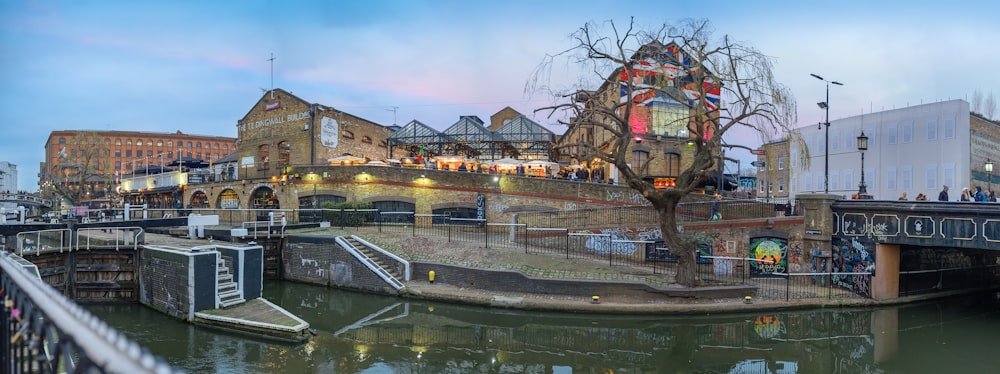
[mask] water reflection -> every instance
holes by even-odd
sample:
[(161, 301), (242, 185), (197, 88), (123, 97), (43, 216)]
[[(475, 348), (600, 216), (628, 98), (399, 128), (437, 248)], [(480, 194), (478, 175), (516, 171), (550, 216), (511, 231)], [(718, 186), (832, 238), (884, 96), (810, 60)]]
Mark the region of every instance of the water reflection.
[(544, 313), (482, 308), (359, 294), (286, 282), (266, 283), (264, 296), (308, 321), (320, 333), (306, 344), (288, 345), (261, 341), (192, 326), (139, 306), (102, 306), (92, 308), (108, 322), (171, 363), (192, 372), (455, 373), (662, 373), (685, 372), (716, 373), (869, 373), (892, 372), (988, 372), (993, 371), (991, 342), (1000, 332), (1000, 317), (995, 296), (957, 299), (939, 303), (883, 309), (766, 312), (736, 315), (665, 317)]

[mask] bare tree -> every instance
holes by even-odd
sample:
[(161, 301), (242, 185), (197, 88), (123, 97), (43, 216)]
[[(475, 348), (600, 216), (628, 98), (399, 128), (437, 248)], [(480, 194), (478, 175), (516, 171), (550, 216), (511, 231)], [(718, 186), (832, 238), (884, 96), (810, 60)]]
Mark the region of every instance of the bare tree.
[(983, 95), (981, 91), (977, 89), (973, 93), (971, 100), (970, 106), (970, 110), (975, 113), (981, 113), (983, 105)]
[[(527, 91), (545, 90), (550, 86), (541, 81), (560, 57), (572, 59), (571, 63), (583, 65), (600, 83), (600, 89), (581, 87), (560, 94), (569, 102), (559, 102), (538, 110), (569, 119), (559, 121), (569, 127), (567, 134), (587, 125), (611, 135), (603, 142), (578, 141), (568, 146), (586, 151), (588, 157), (596, 157), (614, 166), (629, 187), (641, 193), (657, 211), (664, 242), (679, 260), (676, 282), (686, 286), (696, 286), (696, 242), (678, 231), (675, 213), (679, 201), (693, 191), (717, 169), (723, 147), (734, 146), (723, 142), (723, 134), (738, 126), (756, 130), (766, 140), (795, 121), (795, 103), (789, 90), (775, 80), (772, 70), (772, 59), (761, 52), (728, 36), (713, 39), (710, 23), (706, 20), (685, 20), (677, 26), (664, 25), (653, 31), (640, 31), (632, 19), (624, 30), (619, 30), (613, 22), (609, 22), (610, 36), (602, 35), (596, 23), (588, 23), (573, 34), (576, 46), (546, 59), (529, 81)], [(655, 96), (679, 105), (683, 108), (670, 119), (690, 131), (686, 141), (694, 144), (690, 161), (683, 164), (673, 189), (657, 189), (651, 181), (642, 179), (650, 159), (636, 169), (629, 166), (632, 146), (653, 134), (644, 124), (650, 118), (642, 113), (641, 101)]]
[(113, 167), (110, 163), (110, 150), (106, 145), (102, 144), (96, 132), (78, 132), (59, 152), (58, 162), (48, 165), (46, 169), (53, 191), (71, 202), (74, 206), (89, 197), (104, 196), (105, 192), (100, 190), (110, 188), (113, 178)]
[(995, 117), (997, 108), (997, 103), (995, 97), (991, 91), (987, 96), (984, 102), (984, 105), (982, 113), (987, 119), (996, 120), (998, 119)]

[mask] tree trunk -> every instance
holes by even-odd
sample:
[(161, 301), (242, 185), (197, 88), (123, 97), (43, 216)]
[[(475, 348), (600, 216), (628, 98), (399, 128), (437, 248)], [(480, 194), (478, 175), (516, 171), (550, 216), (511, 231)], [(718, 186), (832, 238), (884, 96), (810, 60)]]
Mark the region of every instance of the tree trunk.
[[(697, 286), (697, 277), (696, 246), (694, 242), (682, 238), (677, 228), (676, 213), (677, 201), (667, 201), (665, 205), (659, 210), (660, 214), (660, 226), (665, 246), (670, 249), (670, 253), (678, 259), (675, 282), (686, 287), (693, 287)], [(668, 196), (668, 200), (672, 198)]]

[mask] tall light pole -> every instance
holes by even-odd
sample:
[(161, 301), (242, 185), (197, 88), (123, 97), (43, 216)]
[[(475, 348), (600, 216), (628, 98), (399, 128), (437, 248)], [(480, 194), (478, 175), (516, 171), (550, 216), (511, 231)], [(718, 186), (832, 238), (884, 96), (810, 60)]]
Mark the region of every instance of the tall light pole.
[(991, 179), (993, 167), (993, 162), (989, 159), (987, 159), (984, 165), (984, 169), (988, 174), (988, 187), (987, 191), (989, 191), (992, 197), (993, 192), (992, 189), (992, 183)]
[(825, 156), (824, 183), (824, 193), (829, 193), (829, 128), (830, 124), (829, 119), (829, 84), (842, 85), (842, 83), (835, 81), (829, 81), (815, 74), (809, 74), (813, 77), (825, 82), (826, 84), (826, 101), (817, 103), (820, 108), (825, 110), (825, 120), (824, 124), (826, 125), (824, 154)]
[(865, 152), (868, 148), (868, 138), (862, 130), (861, 134), (857, 138), (857, 148), (861, 153), (861, 180), (859, 184), (859, 191), (858, 193), (860, 199), (862, 196), (867, 194), (866, 185), (864, 177), (864, 158)]

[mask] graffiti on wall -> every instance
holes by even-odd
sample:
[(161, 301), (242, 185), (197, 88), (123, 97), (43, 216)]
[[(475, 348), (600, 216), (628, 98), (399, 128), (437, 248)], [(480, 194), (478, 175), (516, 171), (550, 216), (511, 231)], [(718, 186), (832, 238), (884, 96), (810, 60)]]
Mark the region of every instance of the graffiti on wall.
[(750, 238), (750, 256), (754, 261), (749, 261), (752, 276), (772, 276), (776, 273), (782, 274), (787, 273), (787, 240), (782, 238), (764, 237), (758, 237), (754, 238)]
[(870, 276), (864, 273), (874, 275), (875, 263), (873, 254), (875, 243), (864, 237), (833, 237), (831, 246), (832, 273), (852, 273), (854, 274), (833, 275), (832, 282), (835, 286), (856, 292), (861, 295), (870, 295)]
[(628, 229), (617, 228), (600, 230), (597, 234), (588, 238), (584, 244), (584, 247), (591, 251), (601, 254), (610, 254), (631, 255), (635, 253), (638, 247), (637, 243), (633, 242), (627, 234)]

